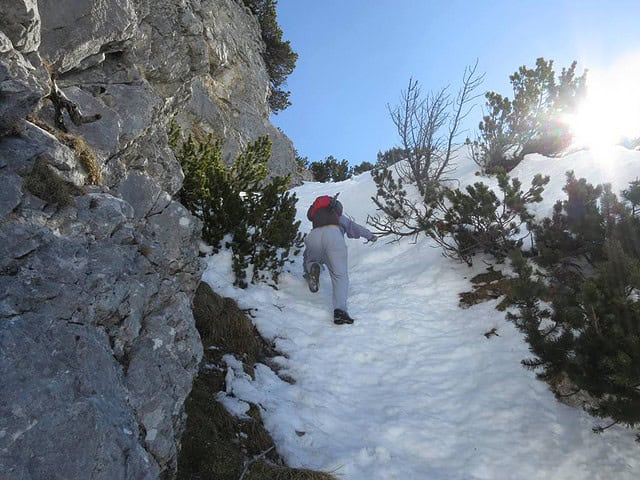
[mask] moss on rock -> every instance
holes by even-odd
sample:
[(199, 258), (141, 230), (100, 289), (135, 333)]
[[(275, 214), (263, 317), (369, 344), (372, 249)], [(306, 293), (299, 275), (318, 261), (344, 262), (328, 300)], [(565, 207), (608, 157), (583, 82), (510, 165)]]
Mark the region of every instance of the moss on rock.
[(49, 164), (44, 157), (38, 157), (31, 170), (24, 176), (24, 186), (30, 193), (43, 200), (49, 203), (56, 204), (60, 207), (66, 207), (74, 204), (73, 195), (81, 193), (77, 187), (61, 178)]

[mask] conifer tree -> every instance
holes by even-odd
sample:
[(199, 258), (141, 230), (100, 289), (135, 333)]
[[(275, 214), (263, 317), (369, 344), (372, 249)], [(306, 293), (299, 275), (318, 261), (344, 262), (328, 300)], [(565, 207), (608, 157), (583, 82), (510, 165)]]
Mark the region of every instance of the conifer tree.
[(394, 147), (383, 152), (379, 151), (377, 154), (376, 167), (389, 167), (398, 162), (404, 159), (408, 158), (408, 153), (402, 148)]
[(362, 173), (373, 170), (375, 166), (369, 162), (365, 161), (360, 164), (353, 167), (350, 171), (349, 176), (362, 174)]
[(622, 195), (624, 199), (628, 202), (631, 208), (631, 215), (638, 217), (640, 214), (640, 180), (636, 179), (630, 183), (628, 189), (623, 190)]

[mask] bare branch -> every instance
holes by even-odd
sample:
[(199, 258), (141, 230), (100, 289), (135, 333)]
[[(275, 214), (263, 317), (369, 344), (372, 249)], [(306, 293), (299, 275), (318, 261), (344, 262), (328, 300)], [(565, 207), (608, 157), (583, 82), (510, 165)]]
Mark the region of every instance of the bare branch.
[(90, 115), (84, 115), (76, 104), (69, 99), (58, 86), (56, 80), (56, 75), (51, 71), (50, 78), (51, 90), (49, 94), (46, 98), (50, 99), (54, 107), (55, 113), (55, 124), (57, 128), (64, 132), (69, 132), (64, 122), (64, 118), (63, 111), (67, 111), (72, 122), (77, 126), (94, 122), (102, 118), (100, 114)]
[(250, 466), (257, 461), (265, 457), (270, 451), (274, 449), (274, 445), (268, 449), (258, 455), (254, 456), (251, 460), (245, 462), (244, 468), (239, 479), (239, 480), (243, 480)]

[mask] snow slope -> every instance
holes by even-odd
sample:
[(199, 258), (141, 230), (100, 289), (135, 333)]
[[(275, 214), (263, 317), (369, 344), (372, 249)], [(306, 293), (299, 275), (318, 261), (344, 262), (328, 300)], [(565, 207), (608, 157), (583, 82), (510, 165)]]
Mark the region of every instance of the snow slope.
[[(218, 293), (236, 299), (242, 308), (255, 308), (255, 322), (262, 335), (273, 340), (283, 356), (278, 359), (283, 373), (295, 379), (295, 384), (286, 383), (265, 366), (258, 366), (254, 382), (243, 373), (239, 362), (228, 356), (227, 392), (219, 397), (237, 415), (247, 410), (243, 400), (260, 404), (266, 425), (289, 465), (330, 471), (344, 480), (595, 479), (640, 479), (639, 445), (634, 442), (634, 432), (617, 426), (598, 436), (590, 431), (597, 421), (580, 410), (558, 403), (547, 387), (519, 364), (529, 353), (521, 335), (490, 302), (467, 309), (458, 308), (458, 293), (471, 289), (468, 279), (485, 269), (480, 260), (471, 268), (443, 257), (426, 237), (392, 243), (365, 244), (360, 240), (349, 240), (350, 313), (356, 320), (355, 325), (337, 326), (332, 323), (331, 286), (327, 271), (322, 274), (319, 293), (310, 294), (302, 277), (300, 257), (282, 277), (279, 290), (256, 284), (243, 291), (231, 286), (233, 281), (228, 251), (211, 257), (204, 278)], [(564, 197), (565, 171), (571, 169), (593, 183), (611, 182), (616, 193), (640, 175), (640, 152), (614, 148), (598, 155), (583, 150), (558, 160), (531, 154), (514, 172), (526, 188), (535, 172), (552, 175), (542, 203), (535, 208), (538, 215), (550, 214), (555, 199)], [(346, 212), (362, 225), (376, 209), (370, 199), (376, 188), (368, 172), (347, 181), (334, 184), (307, 183), (295, 189), (303, 231), (311, 229), (305, 211), (316, 195), (339, 193)], [(457, 174), (463, 185), (481, 180), (474, 175), (475, 164), (463, 158)], [(487, 339), (483, 334), (495, 326), (499, 335)]]

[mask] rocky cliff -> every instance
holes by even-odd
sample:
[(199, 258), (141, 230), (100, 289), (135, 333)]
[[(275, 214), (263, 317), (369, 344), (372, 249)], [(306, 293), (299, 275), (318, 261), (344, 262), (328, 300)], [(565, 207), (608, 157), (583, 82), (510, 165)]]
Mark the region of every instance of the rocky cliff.
[(0, 0), (0, 277), (0, 479), (169, 479), (175, 471), (179, 438), (185, 422), (183, 405), (203, 352), (191, 310), (191, 300), (202, 271), (197, 248), (200, 225), (173, 197), (181, 185), (182, 173), (167, 143), (167, 124), (174, 117), (184, 126), (211, 132), (226, 139), (227, 159), (256, 137), (269, 134), (274, 144), (271, 168), (276, 174), (294, 171), (294, 154), (290, 141), (268, 122), (268, 85), (258, 24), (239, 2), (229, 0)]

